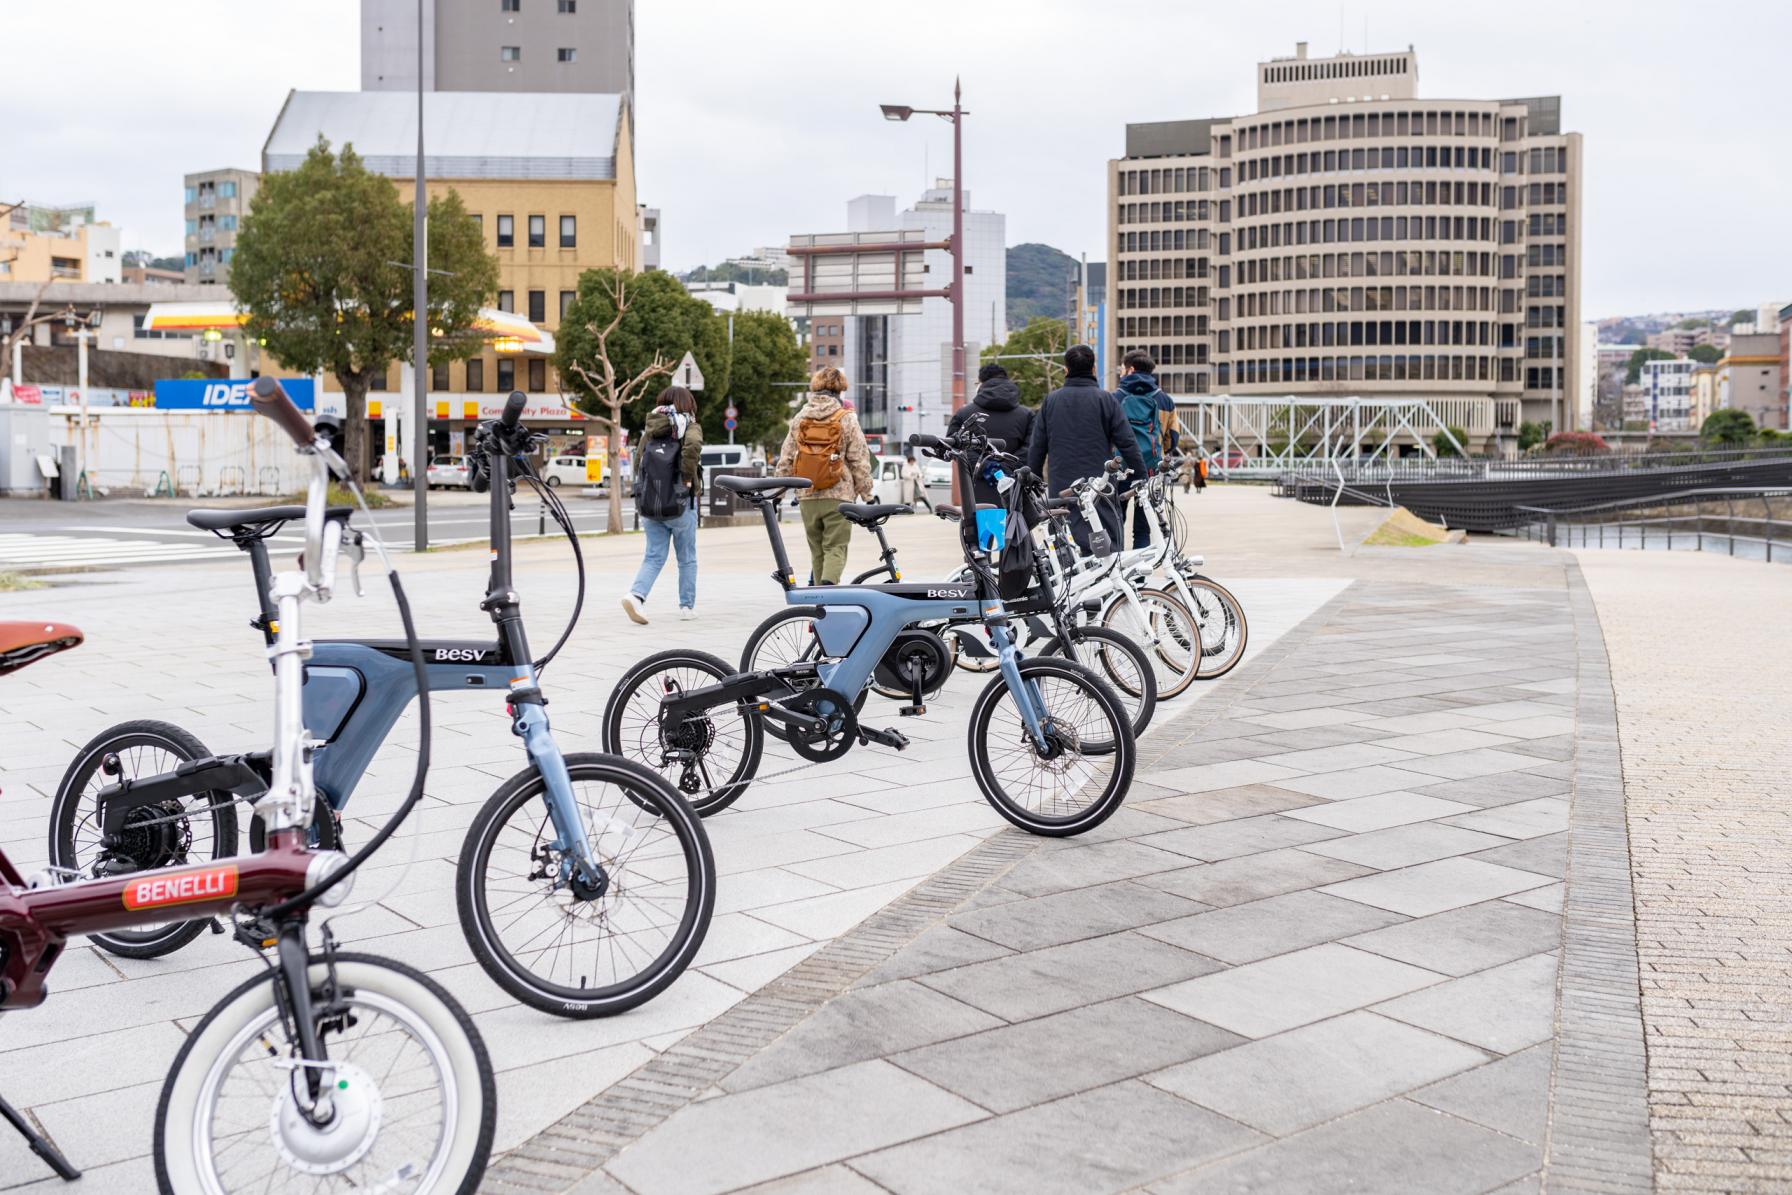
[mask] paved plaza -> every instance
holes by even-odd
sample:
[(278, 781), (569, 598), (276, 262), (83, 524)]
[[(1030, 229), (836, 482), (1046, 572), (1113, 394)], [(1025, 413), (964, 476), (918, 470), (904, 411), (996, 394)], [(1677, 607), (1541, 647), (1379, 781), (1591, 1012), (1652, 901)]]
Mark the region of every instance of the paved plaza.
[[(1785, 712), (1792, 706), (1783, 622), (1792, 573), (1754, 563), (1672, 553), (1571, 553), (1519, 542), (1339, 552), (1332, 514), (1243, 487), (1218, 487), (1184, 504), (1213, 575), (1235, 588), (1251, 620), (1251, 652), (1232, 675), (1159, 706), (1126, 807), (1080, 839), (1043, 840), (1006, 828), (969, 781), (962, 725), (981, 679), (957, 676), (923, 719), (902, 719), (911, 750), (866, 749), (817, 768), (775, 751), (737, 807), (708, 821), (721, 876), (715, 922), (694, 968), (649, 1006), (608, 1021), (564, 1023), (518, 1006), (485, 978), (463, 944), (448, 884), (467, 821), (521, 757), (489, 696), (438, 700), (436, 758), (425, 815), (361, 876), (356, 896), (379, 902), (340, 927), (345, 941), (431, 970), (473, 1011), (500, 1073), (499, 1152), (483, 1189), (498, 1192), (1453, 1192), (1785, 1190), (1790, 1123)], [(154, 715), (183, 723), (216, 750), (247, 749), (265, 737), (270, 701), (243, 563), (88, 574), (52, 591), (0, 596), (0, 618), (44, 614), (84, 627), (87, 645), (0, 684), (0, 840), (28, 870), (42, 862), (48, 796), (77, 745), (114, 720)], [(145, 1191), (154, 1099), (182, 1035), (219, 994), (258, 966), (241, 947), (208, 935), (174, 957), (141, 963), (71, 947), (44, 1008), (0, 1019), (0, 1088), (90, 1171), (79, 1191)], [(753, 527), (704, 532), (701, 621), (628, 626), (615, 606), (640, 542), (589, 542), (593, 604), (546, 686), (563, 744), (594, 749), (603, 700), (621, 670), (648, 651), (687, 642), (733, 659), (750, 628), (778, 605), (762, 533)], [(480, 556), (446, 551), (404, 566), (426, 634), (482, 637)], [(415, 721), (405, 718), (350, 805), (349, 837), (365, 839), (408, 782)], [(518, 575), (536, 640), (555, 632), (572, 592), (563, 546), (526, 546)], [(395, 622), (379, 587), (317, 612), (308, 633), (389, 633)], [(937, 521), (894, 524), (910, 576), (941, 575), (954, 549)], [(0, 1135), (0, 1189), (52, 1189), (17, 1141)], [(1341, 510), (1341, 532), (1353, 544), (1377, 521), (1373, 511)], [(869, 723), (896, 725), (894, 705), (872, 700)], [(670, 611), (670, 574), (649, 613)]]

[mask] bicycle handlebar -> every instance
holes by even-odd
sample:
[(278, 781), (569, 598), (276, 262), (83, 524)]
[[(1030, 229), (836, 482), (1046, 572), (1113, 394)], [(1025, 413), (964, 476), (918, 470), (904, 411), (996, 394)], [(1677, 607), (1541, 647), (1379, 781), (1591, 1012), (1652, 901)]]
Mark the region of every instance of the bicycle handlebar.
[(300, 449), (310, 449), (316, 442), (316, 434), (312, 425), (294, 404), (276, 379), (264, 376), (255, 380), (249, 390), (249, 398), (253, 409), (271, 420), (291, 437)]
[(514, 429), (517, 425), (526, 405), (526, 395), (520, 391), (513, 391), (508, 397), (499, 421), (501, 428), (506, 431)]

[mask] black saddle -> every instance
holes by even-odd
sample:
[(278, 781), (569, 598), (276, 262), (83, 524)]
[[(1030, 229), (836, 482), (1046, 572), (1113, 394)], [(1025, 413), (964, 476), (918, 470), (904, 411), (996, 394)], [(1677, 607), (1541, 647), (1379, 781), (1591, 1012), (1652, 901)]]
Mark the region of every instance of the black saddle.
[(793, 477), (746, 477), (730, 475), (714, 477), (715, 484), (724, 489), (739, 493), (759, 493), (777, 490), (800, 489), (809, 488), (812, 484), (808, 479)]
[[(196, 528), (222, 533), (233, 533), (246, 528), (261, 528), (304, 519), (306, 511), (305, 505), (294, 504), (263, 508), (235, 509), (199, 509), (191, 511), (186, 515), (188, 523)], [(347, 519), (355, 509), (350, 506), (331, 506), (326, 508), (326, 517), (332, 519)]]
[(914, 513), (912, 506), (907, 504), (870, 504), (842, 503), (837, 509), (841, 516), (853, 523), (862, 527), (869, 528), (880, 525), (894, 515)]

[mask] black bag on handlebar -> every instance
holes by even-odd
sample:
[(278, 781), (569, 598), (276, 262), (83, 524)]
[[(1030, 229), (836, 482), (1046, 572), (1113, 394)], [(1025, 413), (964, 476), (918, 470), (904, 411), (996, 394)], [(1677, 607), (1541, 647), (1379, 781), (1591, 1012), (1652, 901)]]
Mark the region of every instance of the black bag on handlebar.
[(1016, 484), (1008, 489), (1008, 512), (1005, 530), (1005, 542), (997, 570), (998, 590), (1002, 600), (1015, 600), (1024, 595), (1033, 583), (1035, 550), (1027, 510), (1028, 502), (1023, 486)]

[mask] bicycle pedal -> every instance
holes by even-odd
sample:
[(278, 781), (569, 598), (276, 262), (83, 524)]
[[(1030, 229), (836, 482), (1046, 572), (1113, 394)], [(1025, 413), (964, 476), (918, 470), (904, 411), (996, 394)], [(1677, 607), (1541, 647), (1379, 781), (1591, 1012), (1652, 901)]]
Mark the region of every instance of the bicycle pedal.
[(892, 730), (882, 730), (860, 726), (859, 734), (862, 743), (872, 742), (899, 750), (904, 750), (909, 744), (909, 739), (899, 732)]
[(898, 712), (900, 716), (909, 717), (924, 715), (927, 711), (926, 705), (909, 705), (899, 707)]

